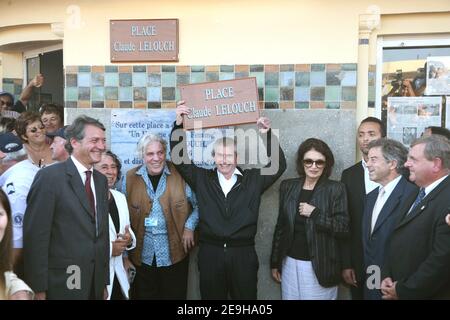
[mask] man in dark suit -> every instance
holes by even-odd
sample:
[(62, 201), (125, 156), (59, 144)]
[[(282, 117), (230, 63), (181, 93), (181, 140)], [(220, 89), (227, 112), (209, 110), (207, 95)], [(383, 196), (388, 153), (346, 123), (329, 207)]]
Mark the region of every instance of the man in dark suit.
[(447, 139), (435, 135), (416, 140), (412, 145), (405, 165), (410, 171), (410, 180), (421, 188), (417, 196), (413, 195), (409, 198), (401, 219), (394, 229), (387, 249), (386, 264), (382, 271), (384, 278), (381, 285), (383, 299), (450, 299), (450, 229), (445, 221), (448, 210), (450, 195), (450, 143)]
[(36, 299), (101, 299), (105, 297), (106, 287), (109, 282), (109, 245), (108, 190), (106, 177), (92, 168), (93, 164), (99, 162), (105, 149), (105, 128), (99, 121), (85, 116), (80, 116), (65, 131), (67, 139), (66, 148), (71, 155), (66, 161), (49, 166), (39, 171), (34, 180), (27, 199), (27, 208), (24, 221), (24, 252), (26, 281), (36, 293)]
[(404, 167), (407, 157), (408, 151), (400, 142), (389, 139), (380, 139), (370, 143), (368, 147), (369, 148), (367, 165), (369, 172), (370, 179), (380, 184), (380, 187), (375, 189), (367, 195), (362, 226), (362, 236), (364, 255), (364, 269), (367, 278), (364, 284), (364, 298), (372, 300), (381, 300), (382, 295), (380, 290), (380, 271), (383, 265), (384, 261), (386, 245), (398, 220), (401, 213), (401, 208), (405, 205), (405, 201), (412, 196), (417, 195), (418, 188), (406, 179), (403, 175), (406, 171)]
[(368, 117), (362, 121), (358, 129), (357, 136), (358, 144), (363, 157), (363, 160), (344, 170), (342, 174), (341, 181), (345, 184), (348, 197), (348, 207), (350, 219), (350, 236), (347, 240), (343, 240), (341, 247), (342, 263), (342, 276), (346, 284), (350, 286), (352, 295), (352, 299), (363, 299), (363, 288), (362, 283), (365, 277), (363, 257), (362, 240), (362, 219), (366, 194), (378, 187), (378, 183), (372, 182), (369, 178), (369, 173), (367, 168), (368, 154), (368, 144), (373, 141), (385, 136), (385, 128), (381, 120), (373, 117)]

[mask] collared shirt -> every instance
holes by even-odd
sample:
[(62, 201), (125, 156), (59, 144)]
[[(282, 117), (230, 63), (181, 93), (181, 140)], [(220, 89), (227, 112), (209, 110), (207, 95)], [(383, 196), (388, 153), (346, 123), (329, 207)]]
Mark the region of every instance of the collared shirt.
[(28, 158), (14, 165), (4, 172), (2, 176), (4, 183), (2, 188), (7, 195), (11, 208), (13, 232), (13, 248), (23, 248), (23, 220), (27, 205), (26, 201), (31, 185), (36, 174), (39, 170), (39, 167), (35, 166)]
[(425, 188), (425, 197), (432, 191), (444, 180), (449, 176), (447, 175), (435, 181), (426, 187)]
[(379, 214), (395, 188), (399, 182), (402, 177), (400, 174), (398, 177), (394, 179), (384, 186), (380, 186), (379, 195), (381, 194), (381, 189), (385, 190), (384, 191), (384, 194), (380, 197), (378, 197), (377, 201), (374, 207), (374, 209), (372, 213), (372, 230), (371, 228), (372, 232), (376, 224)]
[(218, 178), (222, 191), (224, 192), (225, 198), (236, 182), (237, 180), (237, 175), (241, 175), (242, 177), (242, 173), (238, 170), (240, 169), (235, 168), (233, 174), (230, 179), (226, 179), (225, 176), (218, 171), (217, 170)]
[[(423, 189), (424, 189), (425, 194), (422, 199), (424, 198), (432, 191), (444, 180), (449, 176), (447, 175), (435, 181)], [(407, 214), (408, 215), (411, 213), (416, 206), (422, 202), (418, 202), (419, 196), (418, 194), (418, 199), (412, 204)], [(420, 195), (420, 190), (419, 193)], [(417, 204), (416, 203), (417, 201)]]
[(370, 179), (369, 172), (367, 166), (367, 164), (363, 158), (362, 160), (362, 164), (364, 171), (364, 178), (366, 195), (368, 194), (376, 188), (380, 186), (379, 184), (371, 180)]
[(82, 164), (72, 155), (71, 154), (71, 158), (76, 167), (84, 186), (86, 179), (86, 171), (90, 171), (92, 172), (90, 181), (91, 185), (91, 188), (94, 196), (95, 206), (97, 206), (96, 192), (95, 187), (93, 171), (93, 167), (92, 167), (89, 169), (88, 169)]
[[(165, 218), (159, 199), (163, 195), (166, 190), (167, 182), (167, 176), (171, 174), (169, 168), (165, 165), (157, 187), (155, 191), (150, 180), (146, 166), (144, 165), (135, 173), (142, 177), (146, 186), (147, 194), (153, 203), (151, 211), (148, 217), (152, 217), (157, 224), (153, 226), (145, 226), (145, 231), (142, 252), (142, 262), (148, 265), (152, 265), (154, 255), (157, 267), (163, 267), (172, 265), (170, 254), (169, 243)], [(193, 209), (192, 212), (185, 222), (185, 228), (191, 230), (195, 230), (199, 219), (199, 214), (197, 200), (193, 192), (186, 182), (185, 187), (186, 198), (191, 204)], [(126, 175), (122, 184), (122, 190), (126, 191)]]

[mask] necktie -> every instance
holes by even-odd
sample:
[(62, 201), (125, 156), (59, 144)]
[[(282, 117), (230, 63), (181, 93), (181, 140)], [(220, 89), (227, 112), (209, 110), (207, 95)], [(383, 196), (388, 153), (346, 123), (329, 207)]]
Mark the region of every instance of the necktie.
[(92, 171), (86, 171), (85, 174), (86, 172), (85, 188), (86, 194), (88, 198), (90, 206), (91, 207), (93, 216), (95, 217), (95, 200), (93, 192), (91, 186), (91, 179)]
[(374, 206), (373, 212), (372, 213), (371, 228), (371, 232), (373, 232), (378, 217), (380, 212), (381, 212), (383, 205), (383, 199), (385, 192), (385, 190), (382, 186), (379, 191), (378, 197)]
[(413, 211), (421, 202), (425, 196), (425, 189), (423, 188), (421, 188), (419, 193), (413, 204), (413, 205), (410, 211), (409, 212), (409, 213)]

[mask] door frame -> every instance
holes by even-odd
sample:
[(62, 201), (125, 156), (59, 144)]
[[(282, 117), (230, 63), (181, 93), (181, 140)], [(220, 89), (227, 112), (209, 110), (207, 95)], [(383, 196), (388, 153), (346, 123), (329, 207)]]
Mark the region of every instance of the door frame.
[(24, 89), (27, 84), (28, 78), (27, 63), (27, 59), (39, 57), (42, 54), (54, 51), (63, 50), (63, 43), (59, 43), (54, 45), (49, 46), (45, 46), (41, 48), (30, 50), (24, 51), (22, 56), (23, 70), (23, 87)]

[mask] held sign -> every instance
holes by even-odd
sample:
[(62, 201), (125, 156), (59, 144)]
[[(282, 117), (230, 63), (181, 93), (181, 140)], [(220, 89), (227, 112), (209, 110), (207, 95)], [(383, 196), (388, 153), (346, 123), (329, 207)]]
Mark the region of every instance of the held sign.
[(256, 81), (256, 77), (214, 82), (202, 83), (180, 86), (180, 92), (181, 98), (191, 110), (190, 114), (185, 116), (183, 122), (185, 130), (238, 125), (238, 124), (255, 123), (259, 117), (259, 112), (258, 95)]

